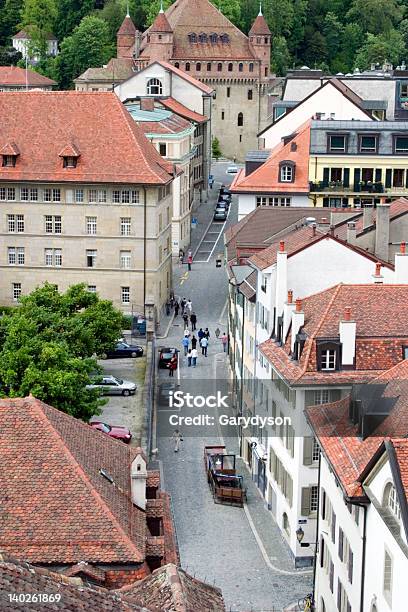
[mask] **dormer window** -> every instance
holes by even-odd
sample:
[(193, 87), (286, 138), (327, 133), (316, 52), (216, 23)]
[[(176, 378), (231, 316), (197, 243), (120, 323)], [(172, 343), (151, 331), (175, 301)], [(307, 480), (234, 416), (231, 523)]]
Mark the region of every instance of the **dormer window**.
[(63, 157), (63, 167), (68, 168), (75, 168), (77, 164), (77, 158), (73, 156), (67, 156)]
[(401, 515), (399, 502), (397, 496), (396, 488), (389, 482), (388, 488), (388, 492), (386, 500), (387, 507), (396, 518), (398, 520), (400, 520)]
[(321, 352), (321, 369), (324, 370), (335, 370), (336, 368), (336, 351), (332, 349), (326, 349)]
[(323, 341), (317, 344), (317, 369), (321, 371), (334, 371), (339, 370), (340, 366), (340, 343)]
[(3, 155), (2, 158), (3, 158), (2, 165), (4, 167), (15, 167), (16, 163), (17, 156), (15, 155)]
[(19, 154), (19, 150), (17, 146), (14, 142), (9, 142), (4, 145), (0, 151), (0, 153), (2, 156), (2, 167), (15, 167), (16, 165), (17, 158)]
[(290, 182), (294, 182), (295, 178), (295, 170), (296, 166), (295, 163), (289, 160), (285, 160), (279, 163), (279, 178), (280, 182), (284, 182), (288, 183)]
[(69, 143), (63, 148), (59, 154), (63, 161), (63, 168), (77, 168), (78, 158), (80, 157), (80, 153), (78, 148), (74, 143)]

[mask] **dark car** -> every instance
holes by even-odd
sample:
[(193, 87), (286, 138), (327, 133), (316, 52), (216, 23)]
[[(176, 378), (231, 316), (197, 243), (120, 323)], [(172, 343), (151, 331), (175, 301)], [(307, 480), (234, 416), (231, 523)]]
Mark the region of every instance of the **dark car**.
[(125, 427), (117, 426), (112, 426), (102, 422), (94, 421), (90, 423), (91, 427), (98, 430), (112, 438), (128, 443), (131, 441), (132, 435), (129, 429)]
[(173, 355), (178, 354), (179, 350), (175, 348), (171, 347), (160, 348), (158, 367), (161, 368), (167, 368), (167, 366), (173, 356)]
[(220, 194), (218, 198), (219, 203), (221, 201), (223, 201), (228, 202), (230, 205), (231, 201), (231, 195), (224, 194)]
[(135, 346), (127, 344), (127, 343), (122, 341), (117, 343), (115, 348), (104, 353), (100, 356), (104, 359), (111, 358), (128, 358), (143, 357), (143, 348), (140, 346), (135, 345)]
[(222, 222), (226, 221), (228, 215), (228, 211), (224, 208), (217, 208), (214, 213), (213, 218), (214, 221), (218, 221)]
[(227, 201), (223, 200), (219, 200), (216, 205), (216, 208), (224, 208), (228, 210), (230, 205), (231, 204)]
[(230, 189), (229, 189), (224, 185), (222, 185), (219, 192), (220, 195), (229, 195), (231, 198), (232, 194), (232, 193)]

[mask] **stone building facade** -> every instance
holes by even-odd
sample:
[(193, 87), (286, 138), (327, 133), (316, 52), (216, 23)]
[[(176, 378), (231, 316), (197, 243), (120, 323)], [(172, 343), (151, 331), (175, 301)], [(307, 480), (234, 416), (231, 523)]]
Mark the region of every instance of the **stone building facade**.
[(73, 284), (82, 282), (126, 313), (141, 312), (147, 295), (152, 297), (159, 313), (171, 290), (171, 224), (173, 165), (161, 157), (113, 93), (57, 92), (2, 93), (0, 101), (1, 114), (3, 118), (0, 148), (3, 162), (0, 168), (0, 238), (2, 245), (0, 253), (0, 303), (11, 305), (46, 281), (56, 284), (63, 291)]
[(128, 71), (128, 76), (157, 60), (165, 61), (215, 89), (212, 120), (212, 134), (220, 140), (222, 151), (225, 156), (243, 160), (247, 150), (257, 148), (257, 135), (266, 125), (267, 115), (268, 87), (270, 76), (271, 33), (261, 11), (247, 36), (239, 30), (207, 0), (179, 0), (168, 8), (165, 12), (161, 11), (150, 28), (143, 33), (137, 32), (128, 15), (118, 33), (117, 58), (109, 63), (105, 69), (90, 69), (76, 80), (76, 86), (92, 88), (105, 87), (110, 78)]

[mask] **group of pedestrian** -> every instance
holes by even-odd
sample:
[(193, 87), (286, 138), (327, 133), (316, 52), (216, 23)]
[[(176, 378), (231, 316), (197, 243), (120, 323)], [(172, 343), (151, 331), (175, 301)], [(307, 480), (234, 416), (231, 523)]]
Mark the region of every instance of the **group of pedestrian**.
[[(188, 269), (190, 272), (192, 268), (193, 258), (192, 251), (190, 250), (189, 249), (187, 256), (187, 261)], [(182, 266), (184, 262), (185, 257), (185, 253), (182, 247), (179, 251), (179, 266)]]

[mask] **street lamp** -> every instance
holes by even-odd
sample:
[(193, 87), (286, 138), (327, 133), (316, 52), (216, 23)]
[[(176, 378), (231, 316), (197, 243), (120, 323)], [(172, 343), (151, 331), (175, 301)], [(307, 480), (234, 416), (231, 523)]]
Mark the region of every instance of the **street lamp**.
[(299, 543), (301, 543), (303, 540), (305, 534), (304, 531), (300, 525), (299, 527), (296, 531), (296, 536)]

